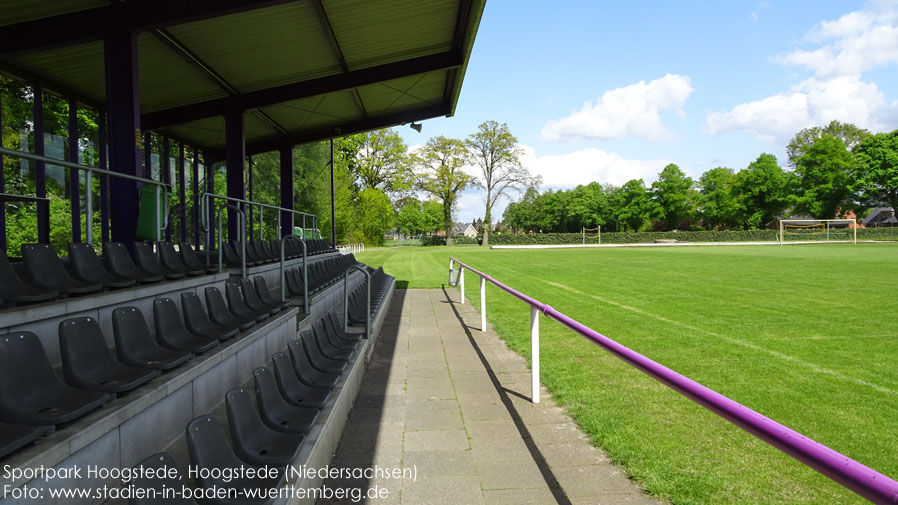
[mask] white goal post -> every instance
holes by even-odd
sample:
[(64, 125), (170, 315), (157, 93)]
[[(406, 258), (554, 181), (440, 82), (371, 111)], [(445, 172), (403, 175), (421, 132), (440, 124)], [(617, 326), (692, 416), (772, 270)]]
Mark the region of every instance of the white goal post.
[(855, 219), (781, 219), (779, 222), (779, 241), (781, 246), (785, 243), (787, 235), (794, 237), (799, 241), (830, 241), (834, 230), (847, 231), (847, 239), (837, 239), (841, 242), (848, 241), (856, 245), (857, 241), (857, 223)]

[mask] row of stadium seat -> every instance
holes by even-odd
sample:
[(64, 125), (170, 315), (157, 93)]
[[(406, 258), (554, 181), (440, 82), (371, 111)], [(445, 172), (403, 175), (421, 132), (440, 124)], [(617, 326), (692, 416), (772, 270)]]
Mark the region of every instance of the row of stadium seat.
[[(338, 316), (332, 311), (315, 323), (310, 331), (304, 331), (283, 350), (272, 355), (270, 365), (258, 367), (253, 371), (255, 403), (247, 390), (241, 387), (230, 390), (225, 397), (230, 443), (220, 420), (210, 413), (192, 420), (186, 427), (186, 440), (191, 463), (199, 476), (197, 483), (203, 490), (218, 490), (220, 495), (230, 498), (210, 499), (207, 503), (236, 505), (269, 503), (270, 499), (250, 500), (243, 491), (247, 489), (262, 490), (277, 488), (283, 483), (286, 467), (295, 462), (305, 436), (311, 429), (341, 376), (358, 356), (362, 344), (361, 335), (342, 332)], [(160, 477), (136, 479), (132, 484), (138, 488), (154, 490), (157, 496), (171, 495), (166, 489), (183, 489), (185, 482), (181, 476), (162, 472), (152, 472)], [(136, 465), (145, 469), (178, 468), (177, 460), (169, 453), (164, 452), (153, 455)], [(230, 479), (226, 476), (245, 474), (245, 467), (266, 467), (272, 471), (256, 477)], [(166, 502), (174, 504), (195, 504), (190, 497)], [(130, 502), (136, 505), (147, 505), (158, 502), (138, 498)]]
[(33, 332), (13, 332), (0, 337), (0, 458), (51, 431), (59, 424), (69, 422), (94, 410), (120, 394), (132, 390), (219, 344), (282, 310), (285, 305), (272, 299), (264, 278), (258, 276), (254, 281), (226, 282), (225, 287), (227, 302), (218, 287), (206, 287), (205, 294), (208, 314), (194, 292), (181, 293), (183, 320), (171, 298), (159, 298), (153, 302), (154, 336), (141, 311), (133, 306), (118, 307), (111, 313), (116, 354), (111, 353), (95, 318), (83, 317), (64, 320), (59, 324), (59, 339), (64, 381), (58, 378), (38, 337)]
[(5, 254), (0, 254), (0, 304), (11, 306), (52, 300), (61, 297), (89, 295), (106, 290), (126, 288), (136, 285), (205, 274), (207, 269), (187, 242), (181, 242), (178, 253), (171, 243), (157, 242), (158, 257), (150, 242), (135, 242), (133, 259), (124, 244), (117, 242), (103, 243), (104, 257), (99, 257), (91, 245), (82, 243), (68, 243), (68, 260), (61, 259), (48, 244), (22, 244), (22, 263), (10, 263)]
[[(276, 239), (246, 241), (246, 266), (253, 266), (271, 263), (280, 261), (280, 254), (281, 242)], [(222, 260), (230, 267), (241, 267), (242, 248), (241, 243), (236, 241), (222, 243)], [(319, 239), (305, 240), (307, 251), (307, 256), (313, 256), (328, 253), (336, 252), (336, 249), (332, 248), (327, 241)], [(284, 253), (285, 259), (295, 259), (303, 256), (302, 239), (286, 240), (284, 244)], [(213, 252), (210, 262), (217, 262), (217, 252)]]
[[(308, 264), (308, 286), (310, 294), (314, 294), (335, 283), (340, 282), (347, 269), (359, 263), (352, 254), (348, 254)], [(304, 295), (303, 268), (299, 266), (285, 270), (287, 293), (291, 296), (302, 298)]]
[(390, 281), (392, 277), (385, 273), (381, 267), (375, 270), (367, 267), (371, 275), (370, 279), (371, 287), (371, 314), (366, 316), (368, 291), (367, 285), (369, 281), (367, 278), (350, 293), (348, 306), (349, 324), (355, 326), (366, 326), (369, 316), (372, 321), (385, 300), (390, 288)]

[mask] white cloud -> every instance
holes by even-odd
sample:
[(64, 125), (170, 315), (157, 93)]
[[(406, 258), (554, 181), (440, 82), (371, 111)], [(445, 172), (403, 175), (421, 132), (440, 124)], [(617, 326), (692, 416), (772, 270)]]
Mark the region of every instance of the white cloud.
[(567, 189), (592, 182), (609, 183), (619, 186), (631, 179), (643, 179), (648, 183), (654, 179), (664, 166), (672, 161), (666, 160), (628, 160), (616, 154), (592, 148), (559, 155), (538, 156), (532, 146), (520, 145), (524, 152), (521, 161), (523, 166), (535, 175), (540, 175), (543, 179), (542, 188)]
[(607, 139), (631, 136), (642, 137), (655, 141), (670, 139), (673, 135), (662, 123), (660, 112), (672, 110), (683, 116), (682, 106), (694, 90), (688, 77), (675, 74), (668, 74), (663, 77), (649, 82), (641, 81), (635, 84), (607, 91), (596, 102), (590, 101), (585, 103), (582, 109), (575, 111), (565, 118), (548, 121), (541, 131), (543, 139), (551, 141), (565, 140), (577, 138), (594, 139)]
[(781, 64), (803, 67), (814, 74), (786, 91), (763, 99), (737, 105), (728, 111), (708, 113), (705, 128), (706, 133), (716, 134), (728, 131), (742, 131), (768, 142), (784, 143), (800, 129), (814, 125), (822, 125), (834, 120), (853, 123), (861, 127), (873, 130), (891, 130), (898, 124), (898, 102), (889, 105), (876, 83), (863, 80), (863, 72), (898, 63), (898, 3), (894, 0), (881, 0), (870, 4), (866, 9), (849, 13), (833, 21), (823, 21), (804, 37), (820, 47), (792, 51), (772, 59)]

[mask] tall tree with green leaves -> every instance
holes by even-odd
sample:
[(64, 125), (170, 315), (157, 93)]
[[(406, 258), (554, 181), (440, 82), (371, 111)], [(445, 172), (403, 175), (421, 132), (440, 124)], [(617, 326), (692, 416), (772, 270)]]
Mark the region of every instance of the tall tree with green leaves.
[(423, 230), (423, 226), (424, 214), (422, 208), (422, 204), (418, 199), (411, 198), (406, 200), (404, 204), (400, 209), (396, 217), (396, 224), (400, 231), (409, 236), (419, 235)]
[(846, 203), (851, 204), (850, 174), (854, 166), (854, 159), (841, 139), (825, 133), (811, 145), (809, 149), (795, 161), (796, 187), (796, 211), (809, 214), (816, 218), (825, 219), (834, 218), (836, 214)]
[(439, 230), (443, 222), (443, 207), (441, 203), (433, 200), (427, 200), (422, 203), (422, 231), (429, 233)]
[(789, 166), (795, 168), (798, 159), (808, 151), (813, 144), (825, 134), (841, 139), (850, 152), (866, 137), (870, 135), (870, 131), (858, 127), (850, 123), (842, 123), (836, 120), (832, 120), (828, 125), (822, 127), (816, 126), (803, 129), (796, 134), (789, 142), (786, 149)]
[(652, 199), (655, 204), (651, 214), (654, 219), (662, 222), (666, 231), (678, 228), (691, 212), (691, 206), (693, 182), (677, 165), (670, 163), (659, 174), (658, 180), (652, 184)]
[(367, 188), (360, 192), (358, 197), (357, 218), (365, 243), (370, 245), (381, 246), (384, 242), (384, 235), (393, 227), (394, 219), (394, 210), (390, 198), (380, 190), (373, 188)]
[(856, 160), (852, 188), (857, 195), (868, 205), (874, 205), (885, 202), (898, 212), (898, 129), (889, 133), (881, 133), (867, 137), (856, 147), (855, 152)]
[(759, 229), (772, 222), (789, 206), (792, 183), (792, 176), (779, 166), (775, 156), (766, 153), (761, 155), (745, 169), (737, 173), (733, 186), (733, 192), (740, 205), (740, 220), (745, 229)]
[(633, 231), (639, 231), (650, 218), (652, 207), (652, 203), (650, 195), (646, 188), (642, 179), (635, 179), (626, 182), (615, 195), (613, 206), (612, 218), (620, 224), (622, 228), (626, 227)]
[(356, 148), (356, 158), (351, 168), (360, 181), (362, 188), (376, 188), (388, 193), (406, 191), (410, 190), (412, 181), (408, 159), (407, 146), (397, 132), (391, 128), (361, 133), (353, 136)]
[(418, 189), (431, 195), (441, 203), (443, 208), (443, 224), (446, 234), (447, 245), (451, 244), (452, 215), (459, 193), (474, 182), (474, 178), (463, 170), (468, 160), (468, 152), (464, 144), (461, 140), (438, 136), (430, 139), (415, 155), (415, 161), (418, 171), (415, 175)]
[(523, 152), (517, 144), (518, 140), (510, 131), (507, 124), (490, 120), (479, 124), (477, 132), (469, 135), (465, 142), (471, 158), (480, 169), (480, 180), (476, 183), (486, 190), (482, 246), (487, 248), (492, 221), (492, 209), (501, 197), (510, 197), (509, 191), (520, 191), (527, 187), (538, 184), (538, 178), (533, 176), (519, 163)]
[(732, 227), (736, 225), (739, 208), (739, 204), (733, 194), (732, 188), (735, 181), (735, 173), (731, 168), (717, 167), (704, 172), (698, 181), (699, 191), (697, 198), (698, 212), (705, 226), (715, 229)]

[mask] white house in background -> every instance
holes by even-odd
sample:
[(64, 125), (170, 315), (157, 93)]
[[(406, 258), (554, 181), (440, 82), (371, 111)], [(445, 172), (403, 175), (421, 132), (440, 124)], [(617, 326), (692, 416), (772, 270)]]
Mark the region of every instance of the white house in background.
[(461, 231), (461, 235), (470, 238), (475, 239), (478, 234), (477, 230), (471, 222), (466, 224), (460, 225), (458, 227)]

